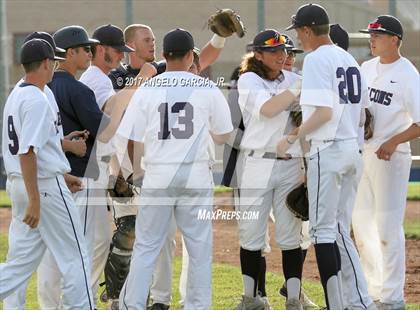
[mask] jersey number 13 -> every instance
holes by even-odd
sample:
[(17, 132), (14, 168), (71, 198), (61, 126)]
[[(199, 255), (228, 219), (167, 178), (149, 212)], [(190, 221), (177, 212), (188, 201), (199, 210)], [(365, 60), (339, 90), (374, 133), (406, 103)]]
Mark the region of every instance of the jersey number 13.
[(177, 102), (171, 107), (170, 112), (172, 114), (178, 114), (178, 124), (183, 126), (183, 129), (179, 128), (169, 128), (169, 120), (168, 103), (161, 103), (158, 108), (158, 112), (160, 113), (160, 130), (158, 133), (158, 140), (166, 140), (171, 138), (171, 134), (175, 139), (186, 139), (190, 138), (193, 134), (193, 124), (194, 108), (190, 103), (186, 102)]

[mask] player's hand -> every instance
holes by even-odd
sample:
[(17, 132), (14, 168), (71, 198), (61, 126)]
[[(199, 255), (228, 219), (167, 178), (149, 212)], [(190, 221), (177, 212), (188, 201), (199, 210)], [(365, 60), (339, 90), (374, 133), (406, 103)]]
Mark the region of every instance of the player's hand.
[(65, 174), (64, 177), (67, 186), (72, 193), (74, 193), (82, 190), (83, 188), (82, 182), (81, 182), (80, 178), (77, 177), (69, 174)]
[(143, 81), (146, 79), (154, 77), (157, 73), (157, 70), (155, 66), (154, 66), (150, 63), (144, 63), (137, 77), (141, 79)]
[(25, 216), (23, 220), (23, 222), (29, 226), (31, 228), (36, 228), (39, 222), (40, 218), (40, 200), (38, 199), (34, 201), (30, 201), (28, 206), (26, 210)]
[(387, 140), (389, 141), (384, 142), (375, 153), (376, 153), (378, 159), (389, 161), (397, 146), (392, 140)]
[(70, 141), (71, 145), (71, 153), (75, 154), (76, 156), (81, 157), (85, 156), (87, 150), (86, 141), (83, 139), (77, 139), (79, 140), (74, 140)]
[(281, 140), (280, 141), (277, 145), (277, 156), (281, 157), (285, 157), (290, 155), (285, 153), (288, 151), (287, 150), (290, 148), (291, 144), (288, 142), (287, 137), (286, 137)]
[(89, 131), (88, 130), (84, 130), (82, 131), (74, 131), (65, 136), (64, 139), (69, 140), (78, 139), (82, 139), (87, 140), (89, 135)]

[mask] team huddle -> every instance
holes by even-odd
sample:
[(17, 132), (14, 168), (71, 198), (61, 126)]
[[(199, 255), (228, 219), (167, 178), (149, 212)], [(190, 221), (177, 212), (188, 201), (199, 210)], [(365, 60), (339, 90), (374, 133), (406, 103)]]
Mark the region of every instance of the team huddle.
[[(150, 310), (168, 310), (172, 299), (172, 268), (177, 228), (182, 234), (182, 268), (180, 280), (180, 306), (186, 310), (212, 310), (212, 269), (213, 235), (211, 218), (200, 218), (200, 214), (211, 214), (213, 207), (213, 180), (214, 144), (224, 145), (224, 172), (222, 184), (233, 188), (235, 208), (238, 212), (259, 214), (255, 219), (238, 218), (243, 295), (235, 310), (265, 310), (278, 308), (269, 303), (266, 288), (266, 257), (271, 252), (268, 228), (270, 219), (274, 222), (276, 243), (282, 252), (283, 286), (279, 283), (279, 293), (286, 298), (286, 310), (314, 309), (318, 307), (302, 290), (302, 272), (307, 250), (313, 243), (327, 310), (362, 309), (404, 310), (405, 246), (403, 223), (411, 161), (409, 141), (420, 137), (419, 72), (399, 51), (403, 37), (403, 26), (394, 16), (382, 15), (360, 32), (370, 33), (370, 45), (373, 58), (360, 66), (348, 52), (349, 36), (339, 24), (331, 25), (326, 9), (314, 3), (300, 6), (286, 31), (295, 29), (301, 49), (295, 46), (290, 37), (273, 29), (266, 29), (255, 36), (232, 79), (228, 101), (217, 86), (199, 74), (217, 60), (228, 37), (235, 33), (241, 38), (244, 34), (243, 24), (236, 13), (229, 9), (221, 10), (208, 21), (214, 36), (199, 51), (190, 32), (179, 28), (169, 31), (163, 38), (163, 61), (155, 62), (155, 39), (151, 27), (141, 24), (129, 25), (124, 31), (110, 24), (96, 28), (91, 38), (82, 26), (66, 26), (51, 34), (36, 31), (26, 38), (19, 54), (25, 74), (10, 93), (3, 111), (2, 147), (7, 179), (7, 191), (12, 203), (7, 260), (0, 264), (0, 299), (5, 310), (24, 309), (26, 292), (31, 275), (37, 271), (38, 302), (42, 309), (98, 309), (98, 299), (109, 301), (111, 309)], [(293, 67), (296, 55), (306, 51), (301, 74)], [(122, 63), (125, 52), (129, 62)], [(74, 77), (83, 71), (79, 81)], [(106, 282), (99, 283), (103, 273)]]

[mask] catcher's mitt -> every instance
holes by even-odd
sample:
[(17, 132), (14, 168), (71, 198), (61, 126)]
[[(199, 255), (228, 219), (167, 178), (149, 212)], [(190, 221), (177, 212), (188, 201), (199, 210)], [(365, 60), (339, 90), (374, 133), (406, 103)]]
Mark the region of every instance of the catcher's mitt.
[(235, 33), (241, 38), (245, 35), (245, 29), (240, 17), (236, 12), (231, 9), (220, 9), (215, 14), (211, 15), (208, 21), (208, 26), (211, 30), (213, 32), (222, 37), (228, 37)]
[(301, 185), (294, 189), (287, 195), (286, 200), (286, 205), (289, 210), (298, 218), (306, 222), (309, 218), (309, 207), (308, 194), (306, 185), (302, 183)]
[(127, 201), (128, 198), (132, 198), (134, 196), (134, 192), (133, 185), (131, 184), (120, 175), (117, 177), (113, 175), (110, 175), (109, 180), (108, 192), (112, 199), (117, 201), (119, 202), (123, 202)]
[(291, 111), (290, 114), (293, 123), (296, 127), (300, 127), (300, 126), (302, 122), (302, 112), (300, 111)]
[(366, 118), (364, 126), (364, 138), (365, 140), (369, 140), (373, 135), (373, 117), (369, 110), (367, 109), (365, 109)]

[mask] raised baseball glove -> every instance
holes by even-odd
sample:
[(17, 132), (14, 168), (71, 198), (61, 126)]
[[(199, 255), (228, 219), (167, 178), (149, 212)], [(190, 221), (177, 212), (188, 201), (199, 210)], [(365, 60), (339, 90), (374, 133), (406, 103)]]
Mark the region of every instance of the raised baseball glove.
[(119, 175), (118, 177), (113, 175), (110, 175), (109, 180), (108, 192), (112, 199), (117, 201), (118, 202), (126, 202), (130, 197), (131, 199), (134, 195), (134, 190), (133, 185), (128, 182), (123, 176)]
[(367, 109), (365, 109), (366, 119), (365, 118), (364, 131), (364, 138), (365, 140), (369, 140), (373, 135), (373, 117), (369, 110)]
[(230, 36), (235, 32), (240, 39), (245, 35), (245, 28), (239, 16), (236, 12), (231, 9), (226, 8), (219, 10), (208, 19), (208, 26), (211, 30), (213, 32), (220, 36), (225, 38)]
[(286, 200), (286, 205), (289, 210), (298, 218), (306, 222), (309, 218), (309, 207), (308, 194), (306, 185), (303, 183), (294, 189), (287, 195)]

